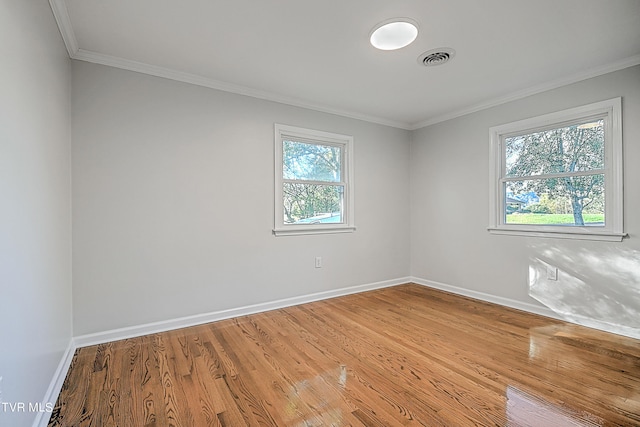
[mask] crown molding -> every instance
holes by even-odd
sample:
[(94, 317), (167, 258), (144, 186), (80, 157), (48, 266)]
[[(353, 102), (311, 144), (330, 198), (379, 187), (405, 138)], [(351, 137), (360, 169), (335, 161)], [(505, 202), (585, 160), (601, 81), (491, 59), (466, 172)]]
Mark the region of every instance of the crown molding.
[(50, 6), (59, 29), (63, 40), (69, 55), (72, 59), (79, 49), (77, 40), (71, 22), (66, 5), (65, 0), (49, 0)]
[(221, 81), (172, 69), (80, 49), (69, 16), (65, 0), (49, 0), (50, 5), (70, 58), (150, 75), (209, 88), (321, 112), (406, 130), (415, 130), (527, 97), (533, 95), (591, 78), (633, 66), (640, 65), (640, 54), (613, 63), (580, 72), (572, 75), (534, 86), (477, 104), (413, 123), (393, 120), (330, 107), (301, 99), (282, 95), (249, 87)]
[(636, 55), (602, 66), (582, 71), (578, 73), (518, 91), (502, 97), (495, 98), (473, 106), (457, 110), (416, 123), (411, 125), (410, 130), (415, 130), (483, 110), (521, 99), (533, 95), (592, 78), (634, 66), (640, 65), (640, 55)]
[(79, 48), (77, 40), (68, 12), (65, 0), (49, 0), (50, 5), (70, 58), (150, 75), (223, 91), (302, 108), (397, 128), (410, 130), (411, 124), (406, 122), (396, 121), (346, 110), (338, 109), (292, 97), (283, 96), (275, 93), (221, 81), (180, 71), (90, 51)]
[(104, 65), (163, 78), (223, 91), (302, 108), (383, 125), (407, 130), (411, 127), (410, 123), (395, 121), (345, 110), (337, 109), (295, 98), (280, 95), (275, 93), (221, 81), (172, 69), (94, 52), (82, 49), (78, 49), (71, 57), (72, 59)]

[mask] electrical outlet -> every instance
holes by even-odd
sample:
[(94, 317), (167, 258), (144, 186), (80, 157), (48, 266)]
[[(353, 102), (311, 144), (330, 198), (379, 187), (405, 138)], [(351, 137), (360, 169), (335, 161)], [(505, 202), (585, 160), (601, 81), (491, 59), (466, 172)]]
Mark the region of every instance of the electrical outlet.
[(547, 266), (547, 279), (551, 281), (557, 281), (558, 279), (558, 268), (556, 267), (551, 266)]
[(315, 260), (315, 268), (321, 268), (322, 266), (322, 257), (316, 257)]

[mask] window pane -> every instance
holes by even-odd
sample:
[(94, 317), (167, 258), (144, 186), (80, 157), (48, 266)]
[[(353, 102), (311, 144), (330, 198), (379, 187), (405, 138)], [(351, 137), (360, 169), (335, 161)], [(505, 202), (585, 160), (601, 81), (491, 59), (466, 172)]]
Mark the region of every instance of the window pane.
[(569, 226), (605, 226), (604, 207), (605, 203), (604, 190), (604, 174), (586, 176), (528, 180), (509, 182), (505, 183), (505, 204), (504, 208), (506, 224), (514, 224), (562, 225)]
[(569, 126), (522, 135), (505, 138), (506, 162), (506, 176), (527, 176), (558, 173), (596, 170), (604, 168), (604, 119), (587, 121)]
[(337, 182), (341, 182), (341, 147), (336, 146), (306, 143), (285, 140), (283, 143), (283, 179), (289, 179)]
[(284, 219), (284, 224), (312, 224), (335, 223), (343, 223), (343, 198), (344, 188), (340, 185), (324, 185), (293, 183), (284, 183), (283, 189)]

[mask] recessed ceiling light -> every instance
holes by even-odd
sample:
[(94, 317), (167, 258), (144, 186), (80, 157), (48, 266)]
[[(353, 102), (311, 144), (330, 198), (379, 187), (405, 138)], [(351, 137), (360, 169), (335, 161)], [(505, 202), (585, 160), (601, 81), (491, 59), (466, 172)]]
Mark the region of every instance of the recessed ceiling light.
[(418, 30), (417, 22), (408, 18), (395, 18), (380, 23), (376, 25), (370, 34), (370, 43), (376, 48), (382, 50), (394, 50), (402, 48), (412, 43), (417, 38)]

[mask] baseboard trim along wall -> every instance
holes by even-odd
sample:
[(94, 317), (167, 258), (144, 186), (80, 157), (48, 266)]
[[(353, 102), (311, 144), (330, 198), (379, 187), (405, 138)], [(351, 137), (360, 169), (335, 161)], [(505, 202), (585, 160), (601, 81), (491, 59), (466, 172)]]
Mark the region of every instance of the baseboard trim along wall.
[(508, 307), (575, 324), (631, 338), (640, 339), (640, 333), (637, 329), (589, 318), (581, 315), (570, 313), (558, 313), (548, 308), (511, 299), (462, 288), (430, 280), (415, 277), (411, 277), (410, 281), (420, 285), (441, 290), (459, 295)]
[[(414, 277), (406, 277), (396, 279), (320, 292), (235, 308), (162, 321), (79, 336), (72, 339), (59, 364), (43, 401), (43, 405), (50, 403), (55, 404), (73, 359), (76, 349), (88, 346), (198, 325), (217, 321), (321, 300), (409, 283), (416, 284), (520, 310), (633, 338), (640, 338), (638, 333), (627, 327), (607, 323), (592, 319), (559, 314), (547, 308), (532, 304), (454, 286), (430, 280)], [(41, 412), (37, 416), (32, 427), (47, 427), (50, 412)]]
[(71, 365), (75, 351), (77, 348), (72, 337), (60, 361), (49, 386), (45, 394), (41, 407), (48, 410), (38, 411), (32, 427), (46, 427), (51, 417), (51, 413), (48, 409), (53, 407), (55, 404), (62, 388), (63, 384)]
[(90, 334), (78, 336), (74, 338), (75, 345), (79, 348), (114, 341), (198, 325), (240, 316), (242, 316), (321, 300), (393, 286), (410, 282), (410, 277), (396, 279), (320, 292), (235, 308), (173, 319)]
[(471, 290), (450, 285), (435, 281), (414, 277), (409, 278), (414, 283), (427, 287), (436, 289), (471, 298), (500, 305), (552, 318), (560, 320), (565, 320), (556, 313), (549, 309), (532, 304), (526, 303), (511, 299)]
[(405, 277), (390, 280), (320, 292), (235, 308), (200, 314), (173, 319), (78, 336), (74, 337), (74, 349), (94, 345), (187, 327), (291, 306), (357, 293), (394, 286), (406, 283), (412, 283), (516, 309), (613, 333), (633, 338), (639, 338), (638, 333), (630, 328), (576, 315), (557, 313), (545, 307), (481, 292), (471, 290), (417, 277)]
[[(283, 299), (231, 309), (201, 314), (101, 332), (74, 337), (70, 342), (55, 372), (44, 398), (42, 408), (48, 404), (55, 404), (73, 360), (73, 356), (78, 348), (94, 345), (187, 327), (226, 319), (251, 314), (322, 300), (399, 285), (410, 282), (410, 278), (406, 277), (398, 279), (384, 281), (326, 291)], [(47, 427), (51, 412), (39, 412), (32, 427)]]

